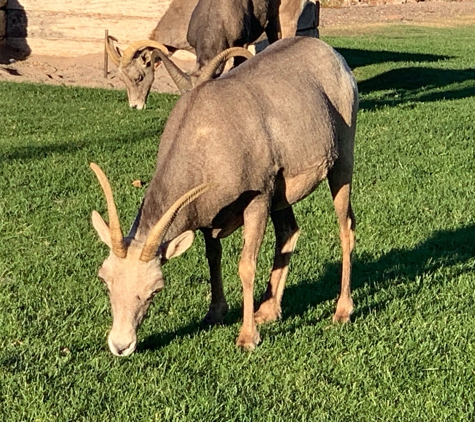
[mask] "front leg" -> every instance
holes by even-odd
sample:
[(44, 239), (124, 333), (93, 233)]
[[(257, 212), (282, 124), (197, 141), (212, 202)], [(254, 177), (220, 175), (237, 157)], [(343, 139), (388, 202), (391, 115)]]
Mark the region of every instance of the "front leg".
[(204, 324), (211, 325), (222, 323), (224, 317), (227, 313), (229, 309), (225, 296), (223, 288), (221, 267), (222, 249), (220, 240), (212, 237), (210, 229), (204, 229), (203, 232), (205, 241), (206, 255), (210, 271), (211, 297), (211, 301), (209, 309), (203, 321)]
[(256, 269), (257, 257), (265, 231), (266, 224), (268, 216), (268, 208), (267, 201), (259, 200), (255, 200), (248, 206), (244, 212), (244, 228), (243, 233), (244, 243), (239, 264), (239, 275), (241, 279), (243, 291), (243, 324), (237, 342), (238, 346), (248, 350), (253, 350), (260, 341), (254, 318), (254, 300), (253, 296), (254, 290), (254, 282)]

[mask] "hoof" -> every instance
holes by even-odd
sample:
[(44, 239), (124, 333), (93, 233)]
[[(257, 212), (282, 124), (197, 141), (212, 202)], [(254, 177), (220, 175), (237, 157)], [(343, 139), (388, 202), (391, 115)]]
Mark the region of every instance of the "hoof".
[(206, 315), (203, 320), (203, 325), (215, 325), (223, 323), (224, 316), (228, 313), (229, 308), (226, 302), (223, 303), (210, 305), (209, 309)]
[(351, 322), (351, 314), (345, 313), (335, 313), (332, 320), (333, 320), (333, 323), (346, 323)]
[(255, 333), (244, 335), (242, 332), (239, 336), (237, 340), (236, 345), (244, 350), (251, 351), (253, 351), (259, 343), (260, 342), (260, 338), (259, 334), (256, 329)]
[(353, 302), (351, 299), (347, 300), (344, 300), (340, 299), (337, 304), (337, 305), (336, 311), (333, 317), (333, 322), (336, 323), (345, 323), (350, 322), (350, 318), (353, 311)]
[(277, 320), (281, 317), (281, 310), (280, 306), (277, 306), (274, 300), (268, 300), (261, 303), (258, 310), (254, 313), (254, 319), (256, 324), (261, 324), (266, 323), (273, 322)]

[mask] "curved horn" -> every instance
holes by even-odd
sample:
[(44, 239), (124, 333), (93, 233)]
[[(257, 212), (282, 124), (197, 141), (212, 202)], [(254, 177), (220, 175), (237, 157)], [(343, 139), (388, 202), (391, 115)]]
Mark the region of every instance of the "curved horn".
[(156, 41), (150, 40), (140, 40), (142, 41), (137, 41), (130, 44), (124, 52), (122, 58), (122, 63), (124, 67), (130, 64), (134, 57), (137, 52), (146, 48), (154, 48), (159, 50), (166, 54), (169, 54), (168, 49), (162, 44)]
[(192, 89), (193, 85), (190, 77), (184, 72), (160, 50), (155, 51), (162, 61), (164, 65), (170, 76), (182, 94)]
[(211, 184), (202, 184), (189, 191), (175, 202), (155, 225), (150, 232), (147, 238), (141, 253), (140, 260), (146, 262), (150, 261), (156, 257), (158, 247), (159, 247), (166, 233), (180, 211), (186, 206), (210, 189)]
[(108, 36), (105, 45), (107, 51), (111, 59), (117, 67), (119, 65), (121, 58), (115, 46), (114, 45), (114, 40), (115, 42), (119, 41), (114, 37), (110, 36)]
[(211, 79), (220, 65), (224, 63), (232, 57), (241, 56), (247, 59), (253, 58), (253, 54), (248, 50), (244, 48), (240, 47), (233, 47), (227, 49), (220, 53), (211, 60), (202, 70), (201, 74), (196, 82), (195, 87)]
[(123, 236), (118, 215), (115, 204), (110, 184), (106, 176), (100, 167), (96, 163), (91, 163), (90, 166), (96, 175), (102, 187), (106, 198), (109, 218), (109, 225), (111, 237), (112, 250), (115, 255), (120, 258), (125, 258), (128, 253), (123, 240)]

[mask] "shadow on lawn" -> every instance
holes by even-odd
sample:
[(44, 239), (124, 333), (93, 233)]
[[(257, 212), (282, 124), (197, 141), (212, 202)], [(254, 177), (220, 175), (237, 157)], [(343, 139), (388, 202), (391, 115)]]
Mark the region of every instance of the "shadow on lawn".
[[(443, 88), (455, 84), (463, 84), (468, 81), (475, 81), (475, 69), (444, 69), (419, 66), (406, 67), (393, 69), (369, 79), (358, 83), (359, 91), (363, 98), (360, 104), (360, 109), (372, 110), (385, 105), (393, 106), (410, 102), (431, 102), (446, 99), (457, 99), (475, 96), (475, 82), (472, 87), (455, 86), (448, 90)], [(394, 67), (397, 67), (396, 63), (432, 63), (450, 59), (454, 57), (443, 55), (369, 50), (340, 48), (338, 50), (345, 58), (352, 69), (369, 65), (391, 62), (395, 63)], [(379, 91), (392, 91), (388, 94), (382, 94), (381, 98), (365, 100), (364, 96)]]
[[(416, 277), (428, 272), (432, 273), (441, 268), (465, 263), (475, 256), (475, 224), (455, 230), (435, 232), (432, 236), (412, 249), (395, 249), (376, 259), (370, 256), (363, 256), (353, 261), (352, 287), (354, 291), (363, 286), (370, 286), (369, 293), (371, 295), (380, 289), (398, 285), (402, 283), (408, 284), (415, 281)], [(328, 265), (323, 275), (317, 279), (304, 280), (297, 284), (286, 289), (283, 301), (283, 318), (289, 318), (302, 315), (309, 307), (313, 307), (323, 301), (335, 299), (339, 292), (340, 269), (342, 265), (338, 262)], [(368, 308), (360, 308), (356, 302), (354, 317), (363, 316), (368, 312)], [(420, 283), (413, 283), (412, 294), (417, 294), (421, 287)], [(371, 307), (375, 309), (384, 309), (387, 302), (382, 302)], [(404, 294), (408, 294), (409, 290), (405, 289)]]
[(348, 64), (352, 69), (369, 65), (391, 62), (438, 62), (438, 61), (451, 59), (453, 57), (449, 56), (431, 54), (398, 52), (378, 50), (369, 50), (346, 48), (336, 48), (340, 54), (344, 57)]
[[(441, 69), (422, 67), (407, 67), (391, 70), (359, 83), (358, 85), (359, 91), (363, 98), (360, 105), (361, 109), (371, 110), (386, 105), (393, 106), (409, 102), (432, 102), (447, 99), (459, 99), (475, 96), (475, 69)], [(376, 91), (389, 91), (391, 92), (377, 99), (364, 100), (364, 96)], [(471, 86), (465, 86), (468, 81), (473, 81)], [(450, 89), (443, 89), (451, 85)]]
[[(475, 225), (451, 231), (439, 231), (413, 249), (394, 249), (379, 258), (375, 259), (370, 256), (364, 256), (354, 260), (352, 285), (353, 291), (364, 286), (369, 286), (369, 296), (382, 289), (404, 283), (411, 286), (412, 290), (405, 289), (403, 294), (417, 294), (421, 287), (422, 283), (413, 283), (417, 277), (426, 272), (433, 272), (440, 268), (465, 263), (475, 256)], [(303, 280), (296, 285), (290, 286), (285, 290), (282, 303), (283, 319), (288, 319), (302, 316), (310, 309), (325, 301), (336, 299), (339, 292), (340, 272), (341, 265), (339, 261), (327, 265), (323, 275), (315, 279)], [(138, 350), (153, 349), (158, 349), (168, 344), (176, 337), (182, 337), (198, 333), (202, 328), (200, 322), (192, 322), (178, 330), (148, 337), (140, 343)], [(225, 318), (225, 325), (234, 324), (241, 320), (242, 308), (233, 308)], [(365, 307), (359, 307), (356, 302), (354, 317), (364, 317), (370, 310)], [(372, 309), (385, 309), (388, 300), (372, 305)], [(331, 315), (327, 315), (326, 317), (331, 322)]]
[(99, 148), (108, 149), (126, 144), (135, 144), (145, 138), (156, 137), (158, 147), (158, 140), (161, 133), (156, 130), (150, 129), (146, 131), (135, 131), (131, 130), (125, 135), (100, 138), (101, 137), (91, 135), (91, 139), (87, 139), (63, 142), (46, 145), (32, 145), (7, 148), (6, 151), (0, 152), (0, 161), (43, 159), (54, 154), (60, 154), (62, 155), (74, 153), (83, 149), (91, 149), (95, 145)]

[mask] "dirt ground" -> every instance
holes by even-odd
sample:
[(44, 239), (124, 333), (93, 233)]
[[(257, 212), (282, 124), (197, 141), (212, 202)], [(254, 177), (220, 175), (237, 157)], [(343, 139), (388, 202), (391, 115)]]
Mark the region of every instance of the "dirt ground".
[[(320, 34), (327, 35), (348, 34), (369, 31), (378, 26), (392, 24), (447, 26), (466, 25), (475, 24), (475, 1), (451, 2), (424, 1), (413, 3), (402, 3), (408, 0), (400, 0), (401, 4), (394, 4), (372, 5), (367, 3), (338, 8), (322, 8), (320, 15)], [(14, 51), (5, 48), (0, 55), (0, 80), (23, 82), (27, 81), (60, 85), (72, 85), (90, 87), (115, 88), (124, 89), (122, 82), (117, 78), (114, 64), (109, 64), (109, 74), (107, 79), (103, 77), (103, 54), (94, 54), (71, 58), (33, 55), (24, 60), (19, 60)], [(159, 68), (156, 73), (153, 89), (160, 92), (178, 92), (164, 69)], [(193, 56), (186, 53), (174, 59), (176, 63), (186, 71), (192, 70), (194, 63)], [(392, 2), (399, 0), (388, 0)]]

